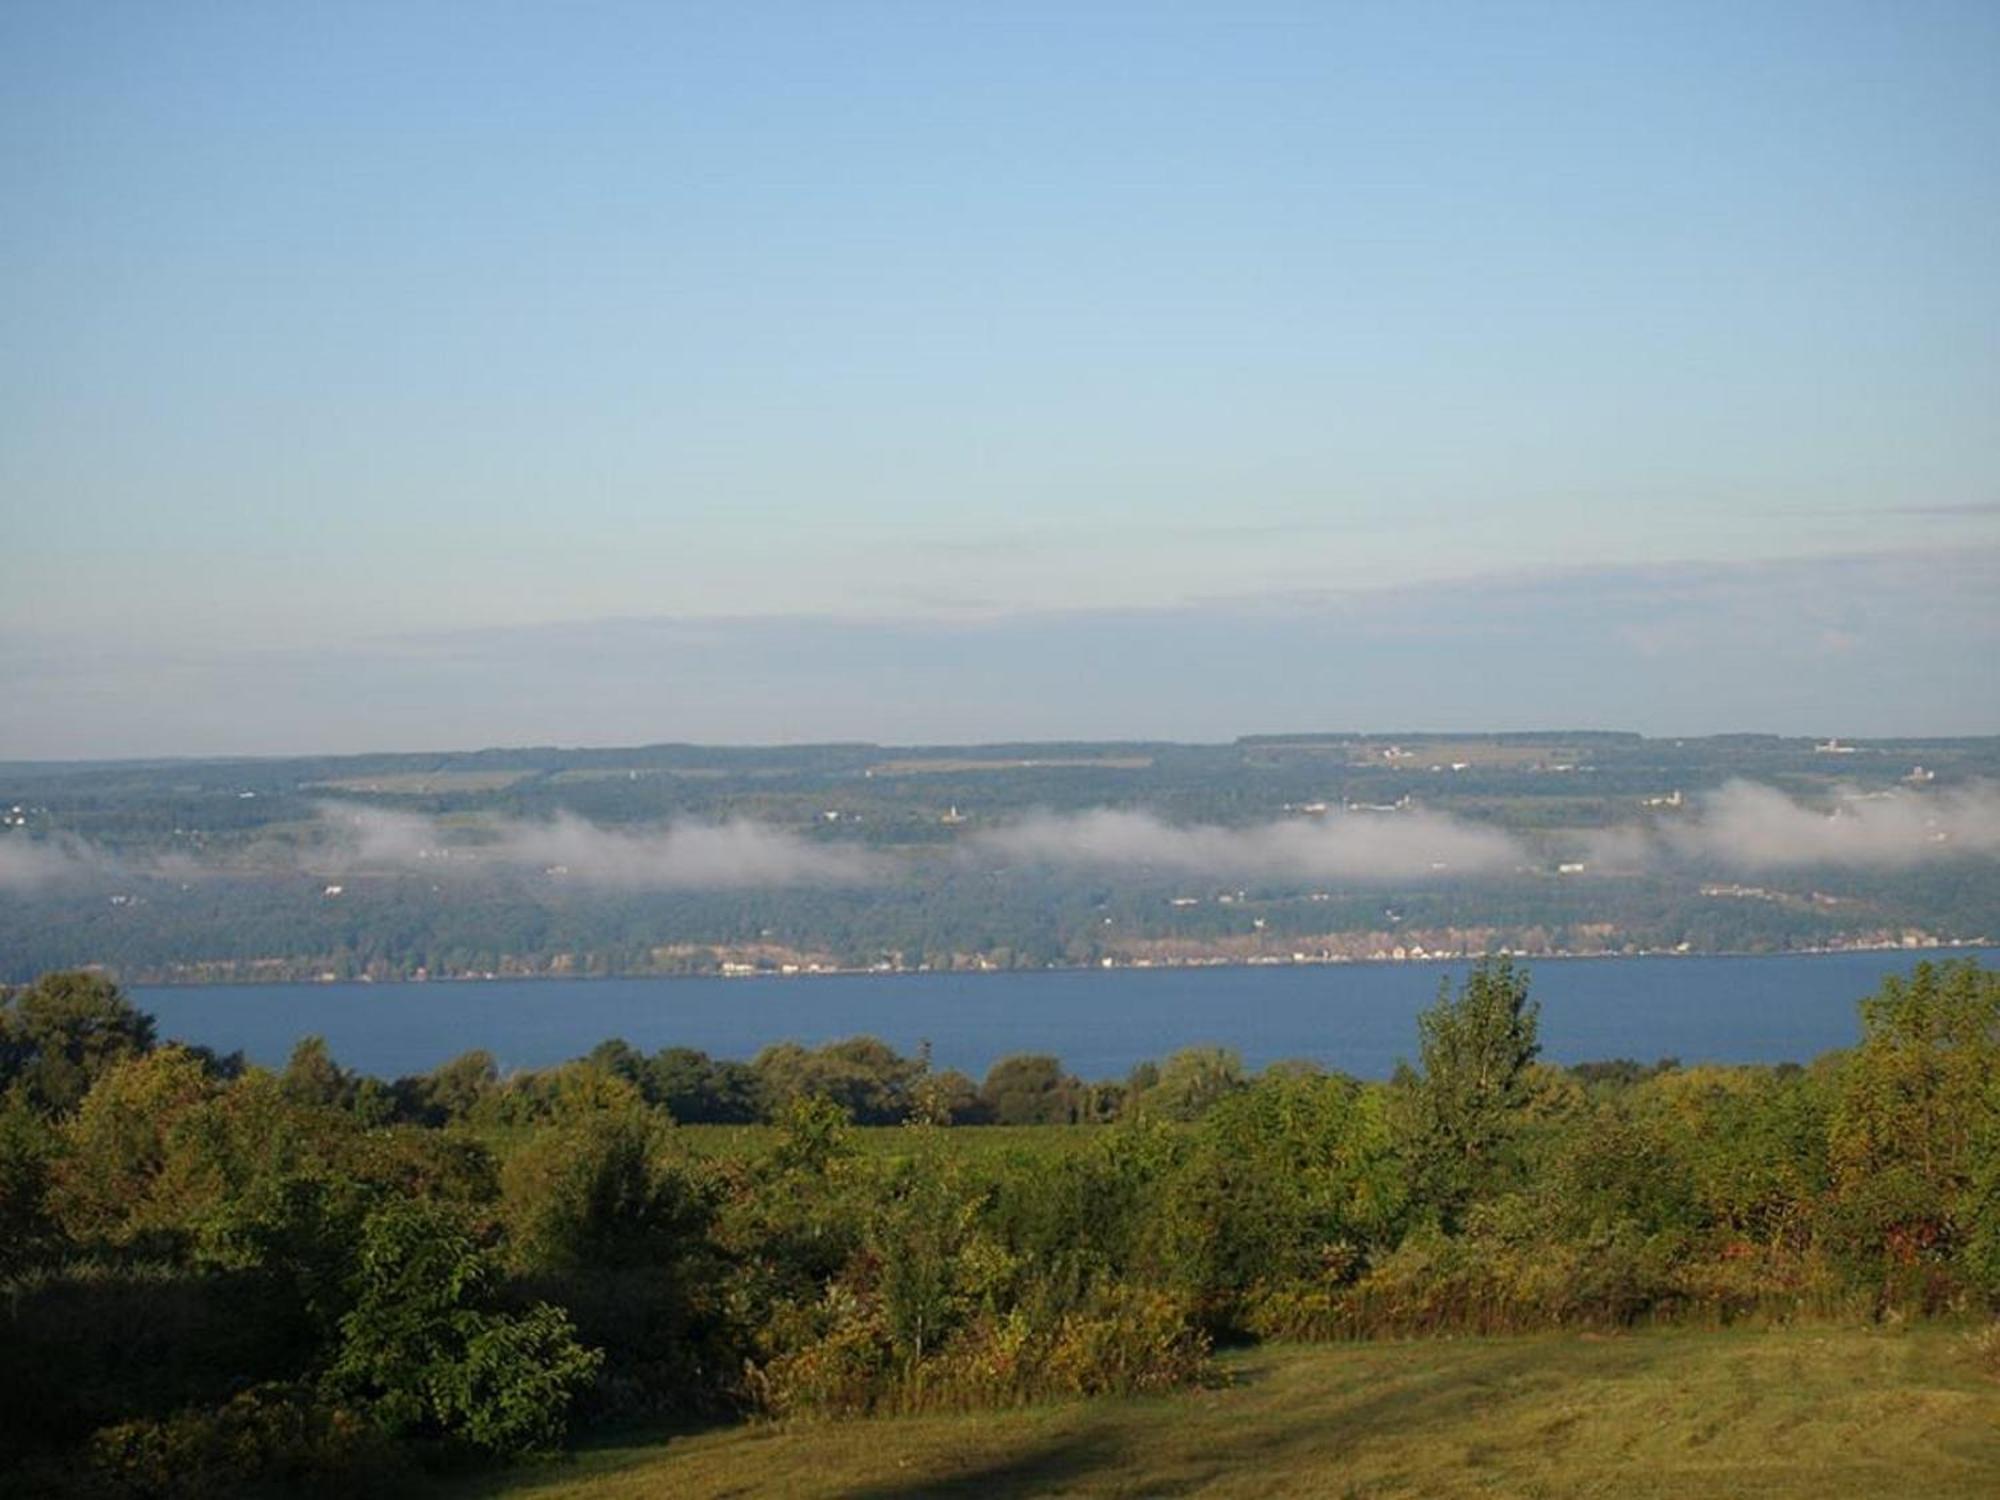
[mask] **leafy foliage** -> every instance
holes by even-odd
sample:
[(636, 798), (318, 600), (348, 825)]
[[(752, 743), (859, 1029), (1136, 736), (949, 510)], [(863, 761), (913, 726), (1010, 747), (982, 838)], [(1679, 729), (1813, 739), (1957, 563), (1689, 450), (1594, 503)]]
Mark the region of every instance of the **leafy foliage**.
[[(224, 1488), (376, 1487), (397, 1468), (550, 1451), (578, 1420), (751, 1411), (836, 1414), (991, 1405), (1061, 1394), (1158, 1390), (1204, 1378), (1213, 1341), (1270, 1335), (1337, 1337), (1846, 1314), (1876, 1317), (2000, 1309), (2000, 982), (1975, 964), (1922, 965), (1863, 1004), (1860, 1045), (1803, 1067), (1541, 1066), (1525, 972), (1493, 960), (1420, 1018), (1418, 1061), (1385, 1086), (1285, 1065), (1251, 1078), (1228, 1053), (1192, 1048), (1110, 1090), (1081, 1084), (1045, 1055), (1005, 1060), (978, 1090), (869, 1040), (771, 1050), (748, 1068), (674, 1050), (649, 1058), (615, 1042), (574, 1064), (504, 1079), (483, 1053), (393, 1084), (354, 1076), (310, 1040), (280, 1073), (233, 1069), (152, 1036), (115, 993), (50, 981), (34, 1035), (8, 1010), (14, 1084), (0, 1108), (0, 1328), (0, 1441), (20, 1475), (83, 1474), (98, 1492), (172, 1495)], [(768, 1126), (676, 1124), (680, 1113), (732, 1114), (752, 1100)], [(970, 1131), (966, 1117), (1067, 1122)], [(46, 1054), (73, 1063), (22, 1081)]]
[(594, 1375), (601, 1357), (577, 1344), (567, 1315), (544, 1303), (517, 1314), (496, 1311), (492, 1296), (496, 1267), (462, 1215), (424, 1202), (390, 1201), (363, 1224), (351, 1310), (340, 1321), (340, 1347), (325, 1379), (330, 1392), (361, 1405), (391, 1436), (426, 1434), (456, 1438), (499, 1456), (554, 1450), (565, 1435), (569, 1404)]
[(1989, 1246), (1992, 1232), (1984, 1216), (1992, 1165), (1979, 1154), (1996, 1131), (1995, 1079), (2000, 1077), (2000, 977), (1967, 962), (1938, 965), (1920, 962), (1907, 981), (1893, 976), (1862, 1007), (1863, 1041), (1845, 1068), (1830, 1135), (1838, 1237), (1842, 1250), (1929, 1297), (1948, 1295), (1946, 1279), (1938, 1276), (1970, 1239)]
[(1529, 999), (1527, 973), (1504, 957), (1477, 963), (1455, 999), (1444, 981), (1436, 1005), (1418, 1016), (1422, 1072), (1400, 1071), (1397, 1080), (1405, 1142), (1421, 1192), (1448, 1225), (1456, 1222), (1474, 1195), (1493, 1186), (1507, 1169), (1506, 1151), (1516, 1138), (1528, 1099), (1529, 1067), (1538, 1053), (1537, 1030), (1538, 1007)]
[(0, 1090), (18, 1090), (33, 1107), (58, 1115), (74, 1109), (100, 1076), (118, 1062), (148, 1051), (154, 1043), (153, 1020), (132, 1007), (115, 984), (101, 975), (75, 971), (49, 974), (22, 989), (0, 992)]

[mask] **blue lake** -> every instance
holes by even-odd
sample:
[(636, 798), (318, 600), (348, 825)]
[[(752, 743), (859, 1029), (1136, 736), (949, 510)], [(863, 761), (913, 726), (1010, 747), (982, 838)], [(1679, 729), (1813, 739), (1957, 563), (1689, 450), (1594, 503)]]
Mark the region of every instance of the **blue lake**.
[[(1365, 1077), (1381, 1077), (1416, 1050), (1415, 1015), (1434, 1001), (1441, 978), (1462, 978), (1461, 962), (1281, 967), (708, 979), (553, 980), (135, 988), (136, 1000), (158, 1018), (162, 1035), (280, 1065), (301, 1036), (323, 1035), (342, 1064), (385, 1077), (421, 1071), (470, 1048), (486, 1048), (508, 1069), (542, 1066), (578, 1056), (606, 1038), (621, 1037), (645, 1051), (678, 1044), (745, 1060), (765, 1045), (787, 1039), (813, 1044), (857, 1034), (872, 1034), (909, 1053), (927, 1038), (937, 1064), (980, 1076), (996, 1058), (1024, 1051), (1053, 1052), (1084, 1078), (1118, 1077), (1139, 1061), (1203, 1042), (1235, 1047), (1253, 1069), (1282, 1058), (1307, 1058)], [(1562, 1063), (1622, 1056), (1729, 1062), (1804, 1061), (1857, 1039), (1857, 1000), (1922, 957), (1966, 956), (1972, 949), (1947, 954), (1884, 952), (1800, 955), (1545, 960), (1531, 967), (1545, 1057)], [(1978, 953), (1991, 966), (2000, 949)]]

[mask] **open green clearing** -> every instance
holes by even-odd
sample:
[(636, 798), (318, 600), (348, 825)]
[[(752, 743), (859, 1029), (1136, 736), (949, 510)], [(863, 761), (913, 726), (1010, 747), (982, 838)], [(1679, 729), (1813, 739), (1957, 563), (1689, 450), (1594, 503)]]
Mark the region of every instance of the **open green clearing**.
[[(971, 1162), (1015, 1155), (1046, 1160), (1087, 1150), (1097, 1139), (1090, 1128), (1067, 1125), (990, 1125), (947, 1131), (943, 1141), (954, 1157)], [(783, 1136), (779, 1127), (763, 1124), (693, 1125), (676, 1127), (673, 1139), (695, 1156), (720, 1159), (749, 1156), (772, 1149)], [(925, 1138), (908, 1126), (854, 1126), (850, 1138), (860, 1155), (890, 1160), (908, 1158)]]
[(357, 794), (404, 796), (432, 796), (465, 795), (496, 792), (514, 786), (532, 773), (522, 770), (485, 770), (437, 769), (340, 778), (312, 784), (307, 788)]
[(1933, 1326), (1901, 1331), (1807, 1328), (1265, 1347), (1224, 1357), (1227, 1386), (1172, 1396), (1073, 1402), (1002, 1412), (740, 1426), (586, 1451), (569, 1461), (468, 1486), (462, 1496), (613, 1500), (644, 1496), (1424, 1496), (1815, 1497), (1898, 1495), (1989, 1497), (2000, 1492), (2000, 1382), (1980, 1373), (1964, 1333)]

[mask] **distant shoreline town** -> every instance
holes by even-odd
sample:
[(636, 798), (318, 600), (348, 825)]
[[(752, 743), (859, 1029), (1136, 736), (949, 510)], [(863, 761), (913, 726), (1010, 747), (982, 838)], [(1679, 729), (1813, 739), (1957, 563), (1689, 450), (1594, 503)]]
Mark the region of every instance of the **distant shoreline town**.
[(1614, 959), (1796, 957), (1891, 952), (1919, 954), (1973, 951), (2000, 947), (2000, 938), (1958, 938), (1911, 932), (1790, 948), (1698, 949), (1685, 944), (1663, 947), (1630, 945), (1533, 949), (1502, 944), (1491, 948), (1402, 945), (1361, 953), (1323, 951), (1241, 956), (1220, 953), (1148, 958), (1104, 957), (1091, 962), (1003, 966), (975, 961), (947, 966), (886, 962), (851, 967), (823, 961), (751, 961), (723, 958), (711, 965), (617, 971), (555, 963), (516, 962), (494, 969), (452, 972), (368, 973), (345, 975), (285, 960), (222, 961), (119, 974), (123, 982), (150, 987), (342, 983), (461, 984), (496, 981), (728, 979), (732, 980), (1073, 973), (1242, 968), (1340, 967), (1471, 962), (1488, 955), (1543, 962)]

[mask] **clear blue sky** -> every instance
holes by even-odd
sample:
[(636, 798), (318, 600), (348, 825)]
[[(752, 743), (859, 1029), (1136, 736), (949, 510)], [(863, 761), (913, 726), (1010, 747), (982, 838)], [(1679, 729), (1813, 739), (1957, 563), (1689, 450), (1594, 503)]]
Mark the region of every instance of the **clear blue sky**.
[(1568, 722), (1657, 729), (2000, 731), (2000, 4), (1347, 4), (46, 4), (14, 0), (0, 14), (0, 696), (0, 757), (683, 738), (1237, 732), (1279, 727)]

